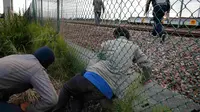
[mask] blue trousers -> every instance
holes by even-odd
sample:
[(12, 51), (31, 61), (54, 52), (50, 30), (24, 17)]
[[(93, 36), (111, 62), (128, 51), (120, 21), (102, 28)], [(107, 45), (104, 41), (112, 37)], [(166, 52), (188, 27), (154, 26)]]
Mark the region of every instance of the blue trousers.
[(153, 14), (153, 18), (154, 22), (152, 35), (155, 36), (159, 35), (157, 36), (161, 37), (165, 32), (163, 30), (163, 26), (161, 20), (162, 22), (163, 16), (164, 16), (167, 9), (167, 6), (163, 5), (159, 6), (154, 7)]

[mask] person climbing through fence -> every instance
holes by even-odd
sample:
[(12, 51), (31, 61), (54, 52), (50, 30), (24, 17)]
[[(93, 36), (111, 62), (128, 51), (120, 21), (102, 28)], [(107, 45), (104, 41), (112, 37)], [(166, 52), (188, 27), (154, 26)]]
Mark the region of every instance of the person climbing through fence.
[(95, 19), (95, 23), (96, 25), (100, 25), (101, 17), (101, 13), (103, 9), (103, 14), (105, 10), (104, 4), (102, 0), (93, 0), (94, 11)]
[(153, 9), (153, 17), (154, 25), (153, 25), (154, 27), (152, 32), (152, 36), (154, 37), (157, 36), (161, 38), (162, 39), (161, 42), (162, 43), (164, 42), (168, 35), (167, 34), (163, 29), (162, 22), (162, 20), (165, 14), (167, 18), (169, 17), (170, 7), (170, 0), (147, 0), (145, 12), (145, 16), (146, 15), (149, 9), (149, 6), (152, 1)]
[(151, 62), (144, 53), (140, 50), (138, 46), (131, 41), (129, 41), (130, 36), (129, 31), (123, 27), (119, 27), (114, 30), (113, 36), (114, 34), (115, 39), (106, 41), (101, 44), (102, 49), (100, 53), (98, 54), (97, 58), (91, 59), (86, 69), (82, 74), (76, 75), (64, 84), (60, 92), (59, 97), (58, 103), (55, 107), (54, 112), (66, 112), (66, 106), (69, 105), (69, 101), (72, 96), (75, 100), (76, 98), (76, 102), (72, 108), (72, 112), (80, 112), (82, 108), (84, 103), (93, 100), (102, 100), (110, 102), (115, 97), (119, 98), (123, 98), (125, 90), (132, 83), (134, 79), (131, 74), (128, 74), (128, 70), (132, 65), (133, 63), (137, 63), (143, 70), (143, 82), (146, 82), (149, 78), (151, 74)]
[[(53, 86), (45, 69), (54, 62), (55, 59), (54, 54), (52, 50), (46, 46), (44, 46), (35, 51), (33, 54), (11, 55), (0, 58), (0, 106), (1, 108), (1, 104), (5, 104), (9, 99), (11, 95), (24, 92), (29, 89), (35, 89), (38, 94), (40, 95), (40, 99), (38, 101), (31, 103), (31, 104), (27, 102), (23, 103), (20, 105), (21, 109), (25, 112), (43, 112), (47, 111), (57, 104), (58, 98), (57, 94)], [(17, 110), (14, 112), (18, 112)]]

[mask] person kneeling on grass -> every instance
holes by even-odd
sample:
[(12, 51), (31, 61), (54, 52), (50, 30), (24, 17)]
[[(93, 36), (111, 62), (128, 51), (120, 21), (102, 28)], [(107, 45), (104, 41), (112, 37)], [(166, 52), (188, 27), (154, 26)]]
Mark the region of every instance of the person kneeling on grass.
[(57, 104), (58, 98), (57, 94), (50, 80), (48, 75), (45, 70), (50, 65), (54, 62), (55, 59), (54, 54), (51, 49), (45, 46), (45, 47), (40, 48), (33, 54), (15, 55), (11, 55), (1, 58), (0, 59), (0, 102), (6, 102), (8, 101), (10, 96), (18, 93), (25, 92), (26, 90), (34, 88), (36, 91), (40, 96), (40, 100), (36, 101), (36, 102), (31, 104), (25, 103), (21, 104), (20, 106), (23, 111), (30, 112), (44, 112), (50, 109)]
[(143, 80), (144, 82), (148, 80), (151, 74), (151, 64), (147, 57), (139, 48), (137, 45), (133, 44), (133, 42), (129, 41), (130, 35), (128, 30), (123, 27), (119, 27), (115, 29), (113, 34), (115, 38), (114, 40), (109, 40), (101, 44), (102, 48), (101, 55), (97, 56), (102, 58), (96, 61), (91, 60), (87, 67), (85, 72), (81, 75), (77, 75), (72, 78), (66, 82), (60, 92), (59, 97), (58, 103), (55, 108), (53, 112), (65, 112), (71, 96), (78, 101), (73, 105), (71, 110), (74, 112), (80, 112), (82, 107), (83, 103), (92, 100), (97, 100), (104, 99), (111, 100), (115, 96), (119, 98), (123, 98), (126, 88), (132, 83), (135, 78), (130, 76), (135, 74), (127, 74), (128, 70), (133, 63), (137, 63), (143, 70), (144, 76)]

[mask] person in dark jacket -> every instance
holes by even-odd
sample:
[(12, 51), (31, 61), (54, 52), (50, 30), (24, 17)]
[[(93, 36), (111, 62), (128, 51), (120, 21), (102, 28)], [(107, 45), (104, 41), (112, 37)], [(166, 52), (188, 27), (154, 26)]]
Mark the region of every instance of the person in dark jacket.
[(165, 14), (166, 15), (168, 19), (169, 15), (170, 9), (170, 0), (147, 0), (145, 12), (146, 15), (147, 13), (148, 12), (150, 3), (152, 2), (153, 10), (153, 14), (154, 28), (152, 34), (152, 36), (157, 36), (161, 38), (162, 38), (161, 43), (165, 41), (165, 39), (167, 36), (167, 34), (163, 31), (163, 27), (161, 22)]
[(11, 55), (0, 58), (0, 102), (6, 102), (8, 101), (10, 96), (18, 93), (25, 92), (26, 90), (34, 88), (36, 91), (40, 96), (40, 100), (37, 101), (31, 104), (25, 103), (21, 104), (21, 108), (23, 111), (30, 112), (42, 112), (46, 111), (50, 109), (57, 104), (58, 98), (57, 94), (53, 86), (45, 69), (54, 62), (55, 59), (53, 51), (49, 48), (45, 46), (46, 47), (42, 47), (35, 51), (35, 53), (31, 54), (25, 54), (21, 55), (15, 54), (17, 55)]
[(64, 84), (60, 92), (59, 97), (58, 103), (55, 108), (53, 112), (66, 112), (65, 106), (69, 105), (69, 100), (71, 96), (78, 101), (74, 105), (72, 109), (72, 112), (81, 112), (81, 110), (83, 103), (93, 100), (100, 100), (106, 99), (103, 101), (112, 101), (114, 96), (118, 98), (123, 98), (126, 90), (132, 83), (135, 79), (136, 73), (129, 73), (129, 68), (130, 70), (133, 63), (137, 63), (144, 71), (144, 82), (150, 78), (151, 72), (151, 62), (144, 53), (140, 50), (138, 46), (131, 41), (129, 41), (130, 36), (129, 31), (123, 27), (119, 27), (114, 30), (113, 35), (116, 39), (106, 41), (101, 44), (102, 49), (101, 56), (98, 55), (99, 58), (90, 59), (90, 61), (87, 67), (85, 72), (80, 75), (76, 75)]

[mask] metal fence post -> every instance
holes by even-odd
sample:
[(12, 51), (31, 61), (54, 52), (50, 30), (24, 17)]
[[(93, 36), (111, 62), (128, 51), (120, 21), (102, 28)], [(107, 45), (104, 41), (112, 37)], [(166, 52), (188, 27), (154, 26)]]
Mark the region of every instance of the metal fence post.
[(60, 29), (60, 2), (61, 1), (57, 0), (57, 33), (59, 33)]
[(122, 14), (122, 5), (123, 1), (121, 0), (120, 5), (119, 3), (120, 7), (120, 13), (119, 17), (120, 15), (119, 20), (119, 24), (121, 24), (122, 16), (121, 18)]
[(32, 15), (35, 22), (36, 22), (36, 14), (35, 10), (36, 12), (35, 5), (35, 0), (32, 0), (32, 7), (33, 11)]
[(35, 4), (35, 12), (36, 22), (38, 22), (40, 18), (38, 16), (39, 13), (38, 8), (38, 1), (36, 0), (34, 0)]
[(42, 26), (43, 24), (43, 0), (41, 0), (41, 13), (40, 22)]
[(180, 12), (179, 19), (178, 27), (179, 29), (180, 25), (182, 14), (183, 6), (184, 0), (182, 0), (181, 3)]
[(49, 0), (48, 3), (48, 8), (47, 6), (48, 13), (47, 11), (48, 15), (47, 13), (48, 16), (48, 19), (50, 19), (50, 15), (49, 12), (50, 14), (49, 7)]
[(200, 4), (199, 6), (198, 17), (200, 17)]
[(77, 0), (75, 0), (76, 4), (76, 20), (77, 18)]
[(61, 20), (63, 17), (63, 0), (61, 0)]
[(27, 0), (25, 0), (25, 12), (27, 9)]
[(13, 1), (11, 0), (3, 0), (3, 6), (4, 12), (3, 12), (5, 17), (9, 17), (7, 16), (11, 17), (10, 16), (13, 12), (12, 6), (13, 8), (12, 4), (13, 6)]

